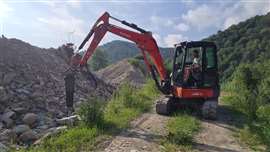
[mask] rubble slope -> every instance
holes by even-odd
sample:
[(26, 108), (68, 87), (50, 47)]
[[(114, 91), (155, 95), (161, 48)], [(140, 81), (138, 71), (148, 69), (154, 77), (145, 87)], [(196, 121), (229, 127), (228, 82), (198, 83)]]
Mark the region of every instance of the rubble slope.
[(145, 83), (146, 77), (145, 75), (140, 68), (133, 65), (131, 65), (127, 58), (105, 68), (100, 70), (96, 73), (98, 77), (105, 81), (105, 82), (117, 87), (118, 86), (124, 83), (128, 82), (132, 85), (138, 87)]

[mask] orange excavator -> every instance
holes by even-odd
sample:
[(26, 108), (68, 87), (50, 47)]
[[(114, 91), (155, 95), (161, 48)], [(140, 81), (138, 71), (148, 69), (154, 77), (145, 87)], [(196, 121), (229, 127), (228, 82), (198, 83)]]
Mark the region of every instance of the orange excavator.
[[(218, 99), (220, 91), (218, 75), (217, 56), (217, 50), (216, 46), (213, 42), (201, 41), (182, 42), (178, 44), (175, 44), (175, 48), (173, 62), (172, 74), (167, 73), (159, 48), (151, 32), (143, 29), (132, 23), (112, 17), (109, 13), (105, 12), (96, 22), (88, 34), (79, 47), (78, 50), (82, 49), (90, 39), (90, 44), (83, 56), (77, 53), (72, 57), (71, 61), (72, 67), (81, 68), (86, 66), (89, 59), (107, 32), (110, 32), (135, 43), (142, 53), (146, 66), (155, 82), (157, 87), (166, 97), (156, 103), (156, 113), (166, 115), (171, 113), (171, 111), (178, 107), (177, 105), (181, 103), (194, 104), (199, 105), (202, 110), (202, 114), (205, 118), (214, 119), (216, 118)], [(110, 19), (117, 21), (132, 29), (132, 30), (127, 29), (114, 25), (109, 22)]]

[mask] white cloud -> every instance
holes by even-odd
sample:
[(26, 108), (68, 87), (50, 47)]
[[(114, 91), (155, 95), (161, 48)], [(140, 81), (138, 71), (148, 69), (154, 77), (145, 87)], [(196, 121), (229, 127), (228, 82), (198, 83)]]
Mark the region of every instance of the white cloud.
[(8, 2), (4, 0), (0, 0), (0, 34), (5, 34), (4, 29), (4, 23), (6, 19), (8, 19), (13, 11), (13, 7), (12, 9), (6, 2)]
[(150, 20), (153, 26), (158, 27), (169, 27), (173, 25), (174, 25), (174, 23), (172, 19), (162, 17), (156, 16), (154, 16), (156, 15), (152, 16), (151, 15)]
[(188, 25), (184, 23), (180, 23), (176, 25), (175, 28), (176, 30), (186, 32), (184, 31), (188, 31), (190, 29)]
[(233, 17), (228, 17), (225, 21), (223, 25), (223, 29), (225, 29), (229, 27), (234, 24), (236, 24), (241, 20), (237, 17), (235, 17), (231, 16)]
[(4, 20), (3, 19), (8, 17), (9, 13), (13, 11), (13, 9), (8, 5), (6, 0), (0, 0), (0, 21)]
[(39, 0), (40, 2), (45, 4), (50, 7), (55, 7), (60, 6), (60, 7), (64, 5), (69, 6), (75, 8), (79, 8), (81, 5), (80, 6), (81, 2), (80, 0), (69, 0), (65, 1), (53, 0), (44, 0), (46, 1), (42, 0)]
[(39, 17), (38, 16), (37, 21), (43, 25), (45, 26), (43, 27), (50, 31), (56, 35), (61, 35), (62, 38), (61, 43), (70, 42), (77, 43), (75, 42), (81, 41), (82, 38), (86, 35), (87, 31), (84, 31), (84, 21), (81, 19), (71, 14), (69, 10), (67, 5), (61, 5), (63, 6), (55, 5), (51, 5), (51, 11), (49, 16), (45, 16)]
[(218, 21), (220, 16), (217, 14), (214, 8), (210, 8), (209, 6), (204, 4), (204, 5), (198, 7), (194, 9), (189, 10), (187, 13), (182, 15), (183, 20), (187, 22), (187, 23), (192, 25), (193, 26), (197, 27), (199, 29), (203, 29), (208, 27), (215, 26), (219, 23)]
[(39, 2), (43, 3), (48, 6), (53, 7), (55, 7), (57, 3), (57, 0), (44, 0), (46, 1), (42, 0), (39, 0)]
[(247, 2), (242, 0), (237, 3), (232, 6), (234, 7), (227, 8), (225, 9), (224, 14), (224, 20), (223, 27), (221, 28), (225, 29), (234, 24), (236, 24), (247, 19), (256, 15), (262, 15), (268, 13), (266, 12), (270, 12), (270, 1), (263, 1), (251, 2)]
[(179, 43), (183, 41), (187, 41), (188, 39), (188, 38), (180, 34), (170, 34), (168, 35), (164, 38), (164, 42), (167, 47), (173, 47), (173, 45)]
[(247, 19), (256, 15), (260, 15), (265, 14), (270, 11), (270, 1), (247, 1), (243, 0), (235, 3), (226, 3), (222, 2), (209, 4), (205, 4), (195, 7), (194, 7), (187, 11), (187, 13), (183, 14), (182, 17), (186, 24), (193, 26), (200, 30), (205, 30), (203, 29), (214, 27), (218, 28), (225, 29), (234, 24), (236, 24)]
[(67, 3), (68, 5), (74, 8), (79, 8), (81, 6), (80, 1), (81, 0), (68, 0)]

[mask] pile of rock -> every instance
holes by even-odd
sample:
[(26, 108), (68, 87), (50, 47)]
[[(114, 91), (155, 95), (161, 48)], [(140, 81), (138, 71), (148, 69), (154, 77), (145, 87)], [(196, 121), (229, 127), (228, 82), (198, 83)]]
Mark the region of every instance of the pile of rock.
[[(136, 87), (140, 87), (141, 86), (145, 83), (146, 79), (146, 75), (139, 67), (135, 67), (137, 66), (131, 64), (128, 59), (125, 59), (118, 62), (107, 67), (96, 72), (97, 76), (103, 80), (107, 83), (112, 85), (116, 87), (124, 83), (128, 83), (127, 82)], [(145, 69), (144, 69), (145, 71), (147, 70)]]
[[(56, 126), (56, 120), (66, 116), (67, 109), (65, 105), (65, 92), (64, 77), (69, 66), (67, 62), (73, 50), (65, 45), (56, 49), (44, 49), (36, 47), (17, 39), (9, 39), (2, 37), (4, 38), (0, 38), (0, 118), (0, 143), (10, 143), (11, 141), (21, 143), (28, 143), (33, 141), (39, 137), (50, 128)], [(75, 96), (75, 100), (76, 104), (88, 98), (88, 96), (98, 96), (106, 99), (111, 96), (114, 87), (112, 87), (96, 77), (90, 80), (88, 75), (79, 73), (76, 77)]]
[(49, 128), (49, 126), (43, 125), (44, 126), (39, 126), (39, 119), (37, 114), (31, 113), (27, 113), (23, 114), (21, 109), (16, 109), (17, 111), (9, 109), (7, 109), (0, 117), (1, 120), (0, 125), (1, 132), (0, 135), (0, 142), (3, 143), (7, 144), (12, 143), (31, 143), (37, 139), (38, 139), (38, 133), (40, 133), (44, 131)]

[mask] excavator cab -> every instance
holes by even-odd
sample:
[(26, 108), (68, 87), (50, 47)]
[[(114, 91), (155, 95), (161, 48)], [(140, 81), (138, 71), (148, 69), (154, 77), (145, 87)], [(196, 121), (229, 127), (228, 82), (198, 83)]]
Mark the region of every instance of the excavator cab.
[[(213, 42), (197, 41), (190, 42), (183, 42), (176, 45), (174, 58), (173, 62), (173, 66), (172, 81), (173, 85), (184, 88), (219, 88), (218, 78), (217, 57), (217, 51), (216, 46)], [(219, 90), (216, 90), (217, 94)]]
[(183, 42), (176, 45), (175, 49), (175, 53), (173, 61), (173, 70), (171, 80), (172, 91), (172, 95), (156, 104), (156, 109), (157, 113), (162, 114), (169, 114), (176, 105), (186, 104), (190, 106), (192, 102), (195, 106), (201, 105), (200, 107), (202, 111), (203, 117), (209, 119), (215, 119), (216, 117), (218, 99), (220, 90), (219, 89), (218, 69), (217, 60), (217, 51), (216, 46), (213, 42), (199, 41), (194, 41), (190, 42)]

